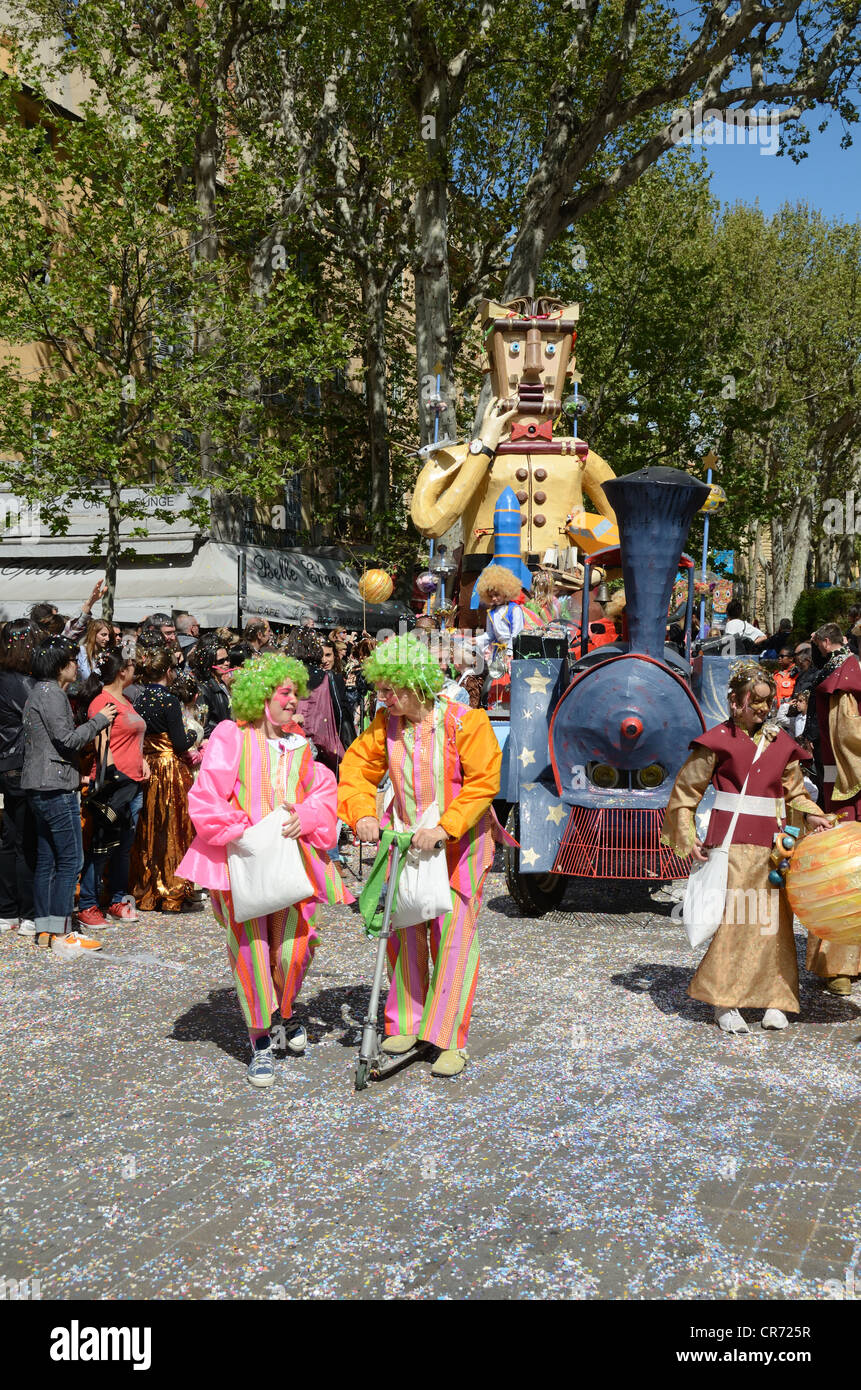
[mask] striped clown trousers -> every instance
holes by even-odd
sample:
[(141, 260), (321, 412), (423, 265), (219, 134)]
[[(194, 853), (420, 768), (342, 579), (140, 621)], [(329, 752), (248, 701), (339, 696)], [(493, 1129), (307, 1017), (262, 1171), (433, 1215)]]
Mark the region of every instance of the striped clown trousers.
[(242, 1012), (249, 1030), (265, 1030), (270, 1027), (275, 1010), (280, 1009), (282, 1020), (290, 1019), (294, 1003), (314, 955), (318, 938), (315, 928), (316, 904), (307, 900), (264, 917), (238, 923), (233, 915), (231, 894), (227, 891), (213, 889), (210, 894), (214, 916), (226, 930), (229, 960)]
[(391, 972), (391, 982), (385, 1010), (386, 1033), (414, 1035), (443, 1049), (463, 1047), (466, 1043), (479, 968), (479, 947), (477, 923), (484, 883), (484, 875), (475, 894), (469, 899), (452, 889), (454, 904), (451, 912), (430, 922), (399, 930), (394, 933), (388, 944), (388, 961)]

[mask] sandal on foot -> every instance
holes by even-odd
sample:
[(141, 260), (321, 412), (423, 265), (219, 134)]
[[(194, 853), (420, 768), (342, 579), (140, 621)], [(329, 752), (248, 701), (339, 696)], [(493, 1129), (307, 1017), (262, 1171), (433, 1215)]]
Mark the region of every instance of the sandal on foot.
[(851, 978), (847, 975), (836, 975), (836, 976), (825, 979), (825, 987), (827, 991), (835, 995), (842, 996), (848, 996), (851, 992)]
[(389, 1055), (398, 1055), (403, 1054), (411, 1050), (415, 1045), (417, 1041), (417, 1035), (392, 1035), (385, 1038), (382, 1044), (382, 1050)]
[(446, 1077), (453, 1077), (463, 1071), (468, 1060), (468, 1055), (464, 1049), (447, 1049), (441, 1051), (431, 1070), (431, 1075)]

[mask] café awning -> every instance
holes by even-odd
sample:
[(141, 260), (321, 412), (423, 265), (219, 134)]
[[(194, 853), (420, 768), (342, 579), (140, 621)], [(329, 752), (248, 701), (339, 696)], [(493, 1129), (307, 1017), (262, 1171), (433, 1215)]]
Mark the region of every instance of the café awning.
[[(114, 617), (120, 623), (138, 622), (154, 611), (187, 610), (196, 616), (203, 627), (234, 626), (252, 616), (264, 616), (277, 623), (298, 623), (309, 612), (320, 627), (340, 624), (360, 629), (364, 622), (373, 632), (387, 626), (397, 630), (399, 620), (410, 616), (410, 609), (397, 602), (364, 606), (358, 590), (358, 576), (338, 547), (280, 550), (245, 547), (207, 540), (190, 559), (173, 555), (162, 564), (143, 562), (118, 568)], [(49, 564), (34, 565), (31, 557), (16, 557), (14, 544), (0, 544), (0, 621), (25, 615), (33, 604), (45, 600), (70, 617), (76, 613), (102, 571), (98, 557), (77, 553)]]

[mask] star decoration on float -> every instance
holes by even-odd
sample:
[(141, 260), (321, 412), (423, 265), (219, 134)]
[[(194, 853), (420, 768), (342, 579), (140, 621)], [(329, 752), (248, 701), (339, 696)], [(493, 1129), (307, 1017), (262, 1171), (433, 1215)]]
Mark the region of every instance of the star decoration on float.
[(521, 853), (521, 861), (531, 867), (533, 866), (539, 857), (536, 851), (532, 848), (531, 848)]
[(546, 820), (559, 824), (565, 816), (564, 808), (561, 801), (548, 810)]
[(524, 768), (530, 764), (535, 762), (535, 754), (531, 749), (525, 748), (521, 752), (518, 759)]
[(550, 676), (535, 675), (526, 678), (525, 683), (534, 694), (546, 694), (550, 683)]

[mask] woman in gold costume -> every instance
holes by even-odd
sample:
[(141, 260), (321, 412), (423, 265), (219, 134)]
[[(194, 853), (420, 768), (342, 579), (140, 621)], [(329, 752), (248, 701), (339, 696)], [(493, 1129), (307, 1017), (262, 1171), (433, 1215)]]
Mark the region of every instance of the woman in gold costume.
[[(804, 792), (802, 766), (811, 757), (783, 731), (767, 721), (776, 690), (771, 675), (751, 661), (734, 666), (729, 686), (730, 718), (691, 741), (691, 753), (678, 774), (665, 814), (662, 841), (684, 858), (689, 854), (702, 863), (711, 849), (722, 844), (736, 810), (738, 817), (729, 850), (726, 904), (722, 921), (694, 975), (688, 990), (690, 997), (712, 1004), (718, 1027), (733, 1034), (750, 1032), (740, 1008), (764, 1009), (763, 1028), (781, 1030), (787, 1026), (786, 1011), (799, 1012), (798, 973), (791, 912), (782, 889), (769, 888), (770, 857), (776, 832), (783, 827), (788, 810), (804, 815), (808, 829), (826, 829), (830, 824)], [(718, 791), (704, 842), (697, 838), (694, 813), (710, 783)]]
[(195, 734), (184, 727), (181, 702), (168, 689), (173, 670), (172, 652), (165, 647), (144, 649), (140, 678), (143, 687), (135, 702), (136, 711), (145, 721), (144, 755), (151, 771), (139, 820), (131, 864), (130, 881), (138, 908), (142, 911), (180, 912), (194, 892), (193, 885), (176, 875), (176, 869), (194, 839), (194, 829), (188, 811), (188, 792), (192, 785), (192, 770), (184, 755), (195, 742)]

